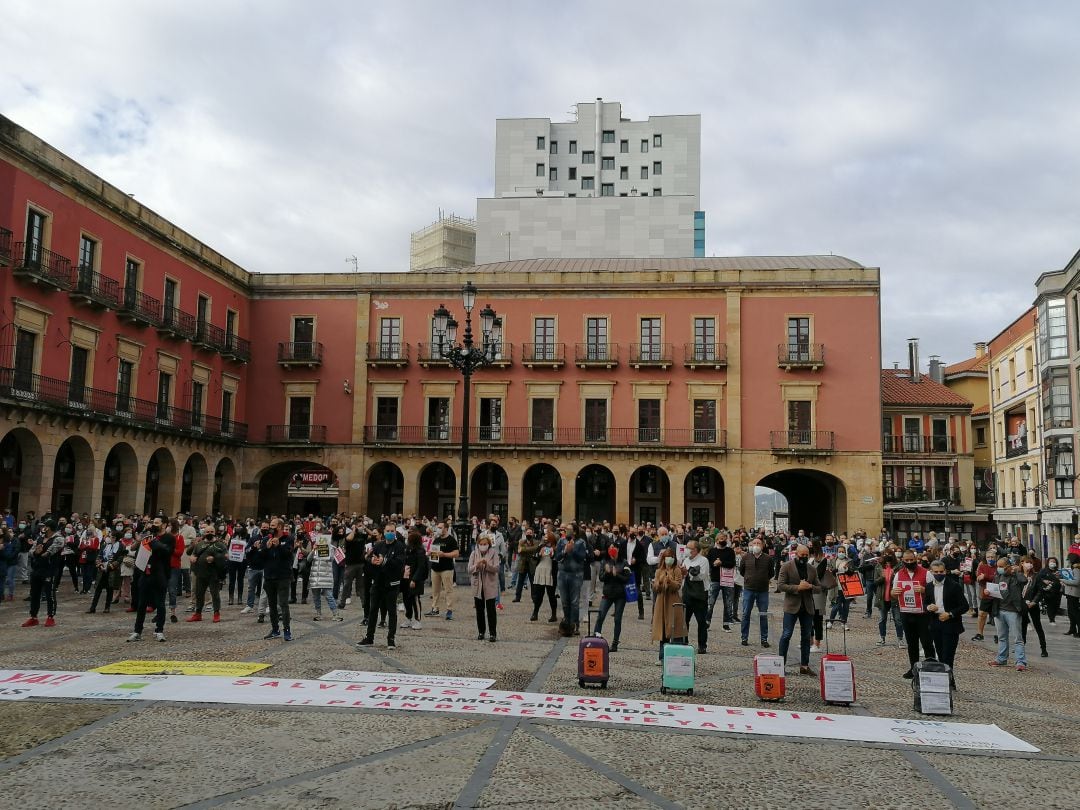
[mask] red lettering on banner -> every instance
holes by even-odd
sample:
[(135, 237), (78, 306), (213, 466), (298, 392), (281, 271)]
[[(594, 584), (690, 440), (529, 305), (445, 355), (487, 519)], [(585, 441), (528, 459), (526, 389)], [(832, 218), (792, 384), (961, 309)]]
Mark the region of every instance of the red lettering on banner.
[(695, 706), (696, 711), (700, 713), (713, 713), (713, 710), (704, 706)]
[(326, 702), (326, 706), (344, 704), (346, 701), (338, 699), (332, 699)]
[(344, 688), (348, 691), (367, 691), (370, 685), (364, 684), (349, 684)]
[(497, 697), (493, 694), (485, 691), (481, 691), (478, 695), (482, 698), (492, 698)]
[(512, 709), (508, 708), (497, 707), (492, 710), (492, 713), (510, 713)]
[(232, 682), (232, 685), (243, 686), (249, 685), (253, 682), (249, 679), (237, 679)]
[(405, 703), (401, 705), (401, 708), (406, 709), (419, 709), (421, 704), (415, 703)]
[(319, 690), (323, 690), (335, 688), (339, 685), (335, 683), (319, 683)]
[(714, 723), (706, 721), (700, 724), (699, 728), (704, 729), (708, 728), (709, 729), (718, 729), (718, 726)]
[(612, 707), (617, 707), (624, 708), (628, 705), (625, 701), (617, 700), (608, 701)]
[(517, 694), (514, 694), (507, 696), (507, 699), (512, 700), (520, 701), (524, 701), (524, 696)]
[(571, 713), (570, 716), (573, 719), (581, 719), (586, 717), (588, 715), (586, 715), (582, 713)]
[(399, 687), (395, 686), (375, 686), (373, 690), (375, 692), (388, 692), (395, 693), (399, 691)]
[(395, 705), (390, 702), (384, 701), (375, 704), (374, 708), (390, 708)]
[(306, 685), (302, 683), (296, 682), (295, 682), (290, 685), (290, 688), (295, 688), (302, 689), (306, 688)]
[(833, 718), (826, 716), (817, 716), (813, 719), (822, 721), (835, 722)]
[(596, 700), (588, 698), (579, 698), (577, 702), (581, 705), (595, 705), (598, 703)]
[(426, 687), (414, 687), (408, 691), (412, 694), (428, 694), (432, 691)]
[(739, 709), (730, 709), (725, 710), (728, 715), (739, 715), (739, 716), (743, 715), (743, 711)]
[(643, 722), (647, 724), (654, 724), (658, 723), (658, 718), (652, 717), (643, 717)]
[(557, 718), (563, 717), (563, 714), (559, 711), (546, 711), (543, 716)]
[(460, 707), (461, 712), (462, 711), (475, 711), (477, 707), (469, 705), (465, 705)]
[(799, 714), (794, 712), (790, 714), (790, 719), (801, 719)]
[(676, 720), (676, 721), (680, 726), (684, 727), (689, 725), (694, 721), (686, 720)]
[(562, 696), (549, 696), (544, 697), (544, 702), (564, 702), (566, 698)]
[(459, 690), (453, 689), (445, 689), (440, 692), (441, 695), (446, 696), (457, 696), (460, 694)]
[(668, 704), (666, 708), (670, 711), (679, 711), (684, 710), (685, 706), (681, 704)]
[(453, 704), (437, 704), (434, 709), (449, 709), (453, 708)]
[(757, 714), (759, 717), (776, 719), (778, 715), (774, 712), (764, 711), (758, 711)]
[(522, 709), (519, 713), (523, 716), (528, 716), (535, 715), (535, 710), (529, 709)]
[(268, 681), (256, 685), (263, 687), (278, 687), (281, 683), (277, 681)]
[(595, 718), (594, 719), (598, 721), (611, 721), (612, 717), (608, 715), (600, 715)]

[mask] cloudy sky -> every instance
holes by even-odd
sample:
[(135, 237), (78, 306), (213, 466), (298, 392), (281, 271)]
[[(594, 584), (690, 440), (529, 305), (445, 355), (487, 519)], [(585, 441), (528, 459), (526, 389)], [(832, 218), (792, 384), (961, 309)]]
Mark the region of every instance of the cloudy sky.
[(440, 209), (472, 217), (476, 198), (492, 193), (495, 118), (533, 116), (567, 119), (574, 103), (600, 97), (623, 102), (624, 115), (702, 114), (702, 191), (709, 255), (835, 253), (883, 268), (884, 360), (903, 360), (907, 336), (921, 337), (923, 358), (936, 353), (951, 363), (972, 354), (972, 342), (993, 336), (1031, 303), (1036, 275), (1063, 266), (1080, 245), (1077, 209), (1080, 54), (1073, 41), (1080, 24), (1080, 4), (969, 2), (645, 2), (307, 2), (200, 0), (168, 3), (6, 0), (0, 38), (0, 111), (245, 267), (257, 271), (344, 271), (355, 254), (361, 270), (407, 270), (409, 232), (432, 222)]

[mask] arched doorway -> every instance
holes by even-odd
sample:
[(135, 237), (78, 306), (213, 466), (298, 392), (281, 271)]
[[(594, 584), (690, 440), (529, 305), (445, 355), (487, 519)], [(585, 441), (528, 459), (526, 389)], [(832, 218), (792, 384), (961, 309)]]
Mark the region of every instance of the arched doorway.
[(237, 485), (237, 476), (235, 464), (230, 458), (226, 457), (220, 460), (215, 469), (213, 490), (212, 511), (215, 515), (222, 514), (228, 517), (233, 517), (236, 509)]
[(92, 500), (92, 487), (94, 472), (94, 463), (93, 452), (88, 442), (80, 436), (71, 436), (62, 443), (57, 453), (53, 470), (53, 490), (51, 508), (55, 515), (69, 515), (76, 511), (81, 513), (94, 511)]
[(456, 484), (456, 475), (448, 465), (442, 462), (434, 462), (424, 467), (420, 474), (418, 484), (418, 507), (420, 516), (444, 518), (451, 517), (455, 514), (457, 501)]
[(340, 495), (338, 478), (332, 470), (310, 461), (294, 460), (275, 464), (263, 470), (257, 477), (259, 489), (258, 504), (258, 515), (329, 515), (337, 512)]
[(756, 526), (779, 532), (789, 532), (789, 502), (783, 493), (771, 488), (758, 485), (754, 488), (755, 500), (754, 522)]
[(381, 461), (372, 466), (368, 472), (367, 503), (367, 516), (377, 520), (384, 515), (403, 513), (403, 501), (404, 479), (403, 473), (397, 465), (388, 461)]
[(183, 468), (180, 504), (180, 511), (190, 514), (195, 512), (204, 517), (209, 507), (209, 474), (208, 465), (204, 456), (199, 453), (193, 453), (188, 459)]
[(176, 479), (176, 464), (170, 451), (165, 448), (158, 448), (151, 457), (147, 465), (144, 493), (143, 510), (145, 514), (154, 515), (161, 513), (167, 515), (173, 514), (175, 505), (173, 501)]
[(576, 476), (575, 495), (575, 518), (579, 521), (613, 521), (615, 516), (616, 482), (613, 473), (603, 465), (592, 464), (583, 468)]
[(684, 493), (685, 513), (683, 520), (695, 528), (700, 527), (704, 528), (711, 522), (720, 527), (725, 527), (725, 503), (724, 482), (718, 471), (710, 467), (700, 466), (691, 470), (684, 479)]
[(550, 465), (541, 462), (526, 469), (523, 481), (523, 503), (522, 514), (523, 518), (543, 517), (550, 518), (560, 517), (562, 508), (562, 481), (560, 473)]
[(846, 507), (847, 503), (846, 489), (841, 480), (827, 473), (814, 470), (784, 470), (769, 475), (759, 481), (756, 486), (772, 489), (782, 494), (788, 502), (788, 531), (795, 532), (802, 528), (809, 535), (820, 537), (831, 531), (846, 531)]
[(487, 462), (479, 465), (472, 473), (470, 487), (470, 510), (472, 515), (485, 517), (492, 514), (498, 515), (502, 526), (506, 526), (508, 515), (508, 478), (504, 469), (497, 463)]
[(42, 474), (43, 454), (40, 442), (32, 432), (24, 428), (17, 428), (8, 432), (0, 443), (0, 500), (16, 517), (28, 511), (37, 509), (38, 504), (36, 499), (43, 486)]
[(136, 511), (138, 507), (137, 482), (138, 472), (138, 460), (134, 449), (124, 441), (113, 446), (107, 455), (104, 467), (100, 512), (104, 518), (110, 518), (119, 513), (130, 514)]
[(668, 522), (670, 518), (669, 510), (670, 500), (670, 484), (666, 471), (654, 465), (648, 465), (635, 470), (630, 480), (630, 502), (631, 520), (637, 524), (651, 523), (655, 526), (660, 522)]

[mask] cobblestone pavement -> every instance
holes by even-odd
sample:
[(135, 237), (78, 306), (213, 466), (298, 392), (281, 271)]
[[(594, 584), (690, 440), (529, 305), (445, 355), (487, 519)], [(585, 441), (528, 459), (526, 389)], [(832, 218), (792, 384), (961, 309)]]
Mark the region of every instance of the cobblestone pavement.
[[(984, 807), (1001, 805), (1076, 808), (1074, 781), (1080, 762), (1080, 708), (1076, 701), (1080, 640), (1065, 637), (1062, 622), (1049, 626), (1051, 658), (1041, 659), (1033, 636), (1027, 673), (988, 668), (989, 648), (969, 640), (975, 629), (971, 621), (958, 654), (956, 721), (996, 724), (1042, 749), (1038, 754), (991, 754), (856, 743), (733, 735), (428, 713), (156, 703), (0, 702), (0, 808), (85, 807), (511, 808), (557, 805), (561, 808), (718, 807)], [(399, 630), (397, 650), (387, 650), (382, 629), (373, 648), (357, 651), (359, 611), (350, 605), (345, 623), (313, 622), (311, 605), (293, 605), (293, 642), (262, 640), (270, 626), (227, 606), (220, 624), (170, 623), (166, 642), (125, 643), (133, 616), (123, 613), (84, 615), (90, 598), (74, 595), (64, 583), (56, 628), (18, 628), (26, 616), (23, 590), (0, 607), (0, 667), (81, 670), (128, 658), (267, 662), (273, 666), (260, 674), (311, 679), (331, 669), (362, 669), (495, 678), (495, 688), (581, 694), (576, 677), (576, 640), (561, 640), (545, 616), (531, 624), (527, 599), (499, 613), (499, 643), (478, 642), (470, 605), (458, 588), (456, 620), (425, 619), (422, 630)], [(877, 624), (853, 608), (848, 645), (857, 670), (859, 703), (849, 709), (830, 707), (828, 712), (913, 717), (905, 649), (877, 646)], [(750, 674), (757, 632), (756, 616), (748, 648), (714, 622), (708, 655), (701, 657), (693, 702), (757, 707)], [(656, 647), (649, 640), (649, 603), (642, 622), (631, 604), (625, 614), (620, 651), (612, 655), (611, 697), (660, 698)], [(822, 710), (816, 678), (789, 676), (788, 710)], [(775, 651), (780, 629), (774, 605), (770, 631)]]

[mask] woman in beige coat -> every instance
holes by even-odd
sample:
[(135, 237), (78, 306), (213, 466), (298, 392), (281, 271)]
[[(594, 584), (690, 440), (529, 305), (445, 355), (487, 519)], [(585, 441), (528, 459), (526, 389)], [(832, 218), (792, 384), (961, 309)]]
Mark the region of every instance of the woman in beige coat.
[(663, 661), (663, 645), (674, 639), (686, 639), (687, 633), (684, 608), (675, 608), (674, 604), (682, 602), (681, 592), (685, 571), (676, 564), (676, 556), (674, 550), (665, 548), (658, 557), (657, 572), (652, 584), (653, 596), (652, 640), (660, 642), (660, 661)]
[(492, 547), (491, 536), (485, 533), (480, 535), (469, 559), (468, 570), (471, 576), (478, 633), (478, 642), (485, 639), (485, 628), (489, 634), (488, 638), (492, 642), (497, 641), (496, 626), (496, 601), (499, 594), (499, 586), (498, 579), (500, 564), (497, 551)]

